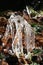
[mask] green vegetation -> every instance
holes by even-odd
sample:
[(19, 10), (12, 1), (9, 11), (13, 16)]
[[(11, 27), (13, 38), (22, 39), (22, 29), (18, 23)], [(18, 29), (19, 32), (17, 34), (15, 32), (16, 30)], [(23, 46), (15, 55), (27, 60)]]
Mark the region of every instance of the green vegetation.
[(35, 24), (31, 24), (31, 25), (34, 29), (36, 34), (39, 34), (43, 29), (43, 25), (38, 25), (34, 23)]
[(32, 51), (34, 54), (38, 54), (43, 52), (43, 50), (39, 49), (35, 49)]

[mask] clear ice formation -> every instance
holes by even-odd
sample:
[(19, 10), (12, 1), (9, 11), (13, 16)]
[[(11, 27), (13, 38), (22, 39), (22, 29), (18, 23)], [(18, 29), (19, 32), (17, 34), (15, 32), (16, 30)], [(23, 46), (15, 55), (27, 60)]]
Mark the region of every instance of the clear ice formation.
[[(12, 36), (12, 49), (14, 53), (20, 52), (18, 53), (23, 53), (23, 45), (22, 38), (23, 34), (22, 34), (24, 31), (24, 41), (26, 45), (27, 53), (32, 49), (36, 48), (35, 47), (35, 36), (34, 31), (31, 26), (22, 16), (18, 15), (12, 14), (8, 20), (8, 23), (6, 28), (5, 35), (3, 35), (7, 38), (10, 33)], [(14, 30), (15, 32), (14, 27), (14, 22), (15, 24), (16, 30), (16, 34), (14, 36)]]

